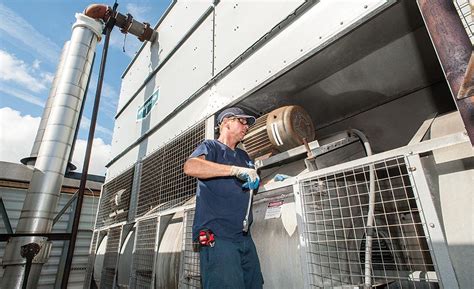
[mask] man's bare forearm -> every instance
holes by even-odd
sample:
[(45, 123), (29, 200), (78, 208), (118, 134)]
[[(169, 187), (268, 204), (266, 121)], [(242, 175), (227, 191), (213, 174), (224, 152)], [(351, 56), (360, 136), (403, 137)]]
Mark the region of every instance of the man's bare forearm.
[(231, 166), (227, 165), (220, 164), (205, 160), (203, 157), (194, 157), (196, 158), (191, 158), (186, 161), (184, 165), (184, 173), (190, 176), (202, 179), (206, 179), (216, 177), (231, 176)]

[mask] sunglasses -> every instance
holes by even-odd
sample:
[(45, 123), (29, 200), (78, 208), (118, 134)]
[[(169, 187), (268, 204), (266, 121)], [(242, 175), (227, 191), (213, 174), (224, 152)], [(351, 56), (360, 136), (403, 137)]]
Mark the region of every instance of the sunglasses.
[(229, 118), (229, 120), (237, 120), (243, 125), (248, 125), (247, 119), (245, 118), (231, 117), (233, 118)]

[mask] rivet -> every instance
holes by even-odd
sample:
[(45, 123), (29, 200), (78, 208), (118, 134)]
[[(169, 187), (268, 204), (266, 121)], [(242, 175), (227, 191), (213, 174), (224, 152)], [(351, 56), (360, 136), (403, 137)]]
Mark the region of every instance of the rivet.
[(409, 171), (413, 171), (411, 172), (416, 171), (416, 167), (411, 167), (410, 166)]
[(434, 228), (436, 226), (432, 223), (431, 223), (428, 225), (432, 228)]

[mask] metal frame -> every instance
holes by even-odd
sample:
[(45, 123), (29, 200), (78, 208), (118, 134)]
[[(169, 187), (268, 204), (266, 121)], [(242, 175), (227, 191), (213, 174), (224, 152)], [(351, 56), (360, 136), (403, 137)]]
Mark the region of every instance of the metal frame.
[(297, 227), (299, 236), (300, 250), (300, 258), (303, 272), (303, 276), (304, 280), (303, 279), (304, 288), (310, 288), (309, 269), (308, 265), (309, 263), (308, 244), (304, 229), (304, 223), (306, 222), (302, 204), (301, 196), (300, 191), (300, 186), (299, 182), (294, 182), (293, 186), (293, 190), (295, 203), (295, 207), (297, 219)]
[(414, 191), (419, 198), (416, 198), (417, 206), (422, 209), (422, 213), (428, 226), (423, 226), (424, 231), (427, 236), (430, 236), (431, 242), (427, 242), (434, 255), (435, 263), (437, 265), (440, 282), (441, 288), (452, 289), (458, 289), (459, 287), (448, 250), (446, 240), (433, 202), (428, 184), (423, 171), (423, 166), (418, 154), (407, 155), (406, 160), (409, 165), (410, 176)]
[[(319, 156), (350, 144), (360, 140), (355, 136), (347, 136), (347, 137), (333, 141), (333, 142), (320, 146), (317, 140), (312, 142), (308, 144), (311, 151), (314, 157)], [(278, 163), (301, 155), (307, 153), (304, 145), (294, 148), (279, 154), (273, 156), (267, 159), (259, 160), (255, 161), (256, 168), (262, 168), (273, 165)]]
[(133, 177), (132, 182), (132, 186), (130, 195), (130, 199), (128, 215), (128, 222), (132, 222), (136, 218), (136, 214), (138, 201), (138, 193), (140, 189), (140, 182), (141, 178), (142, 166), (143, 165), (142, 160), (139, 160), (135, 165)]
[[(141, 222), (156, 219), (156, 228), (153, 248), (154, 252), (153, 259), (151, 267), (152, 274), (150, 284), (151, 282), (149, 289), (153, 289), (155, 284), (155, 271), (157, 258), (157, 254), (159, 242), (159, 231), (161, 219), (160, 216), (155, 215), (153, 216), (148, 216), (144, 218), (140, 218), (135, 224), (136, 230), (133, 248), (131, 269), (133, 270), (133, 266), (135, 258), (135, 254), (137, 249), (137, 244), (140, 237), (138, 233), (140, 233), (138, 229)], [(130, 288), (137, 288), (137, 283), (133, 284), (131, 276), (130, 277), (129, 284)], [(133, 271), (130, 273), (133, 274)]]
[[(185, 262), (187, 258), (186, 253), (186, 252), (190, 252), (187, 249), (187, 245), (189, 246), (186, 241), (187, 239), (186, 237), (189, 233), (187, 224), (189, 219), (189, 213), (193, 211), (194, 211), (194, 206), (193, 208), (185, 210), (183, 216), (183, 233), (182, 237), (183, 237), (181, 254), (181, 258), (180, 262), (178, 288), (181, 289), (194, 288), (196, 287), (191, 287), (189, 283), (185, 281), (184, 276), (185, 278)], [(192, 249), (193, 244), (190, 244), (190, 245)], [(191, 254), (195, 253), (196, 252), (192, 251)]]
[[(110, 232), (111, 229), (120, 228), (120, 234), (118, 238), (118, 240), (117, 251), (113, 253), (117, 253), (117, 256), (115, 261), (113, 277), (112, 288), (116, 288), (116, 276), (118, 268), (118, 264), (120, 251), (122, 240), (123, 226), (121, 225), (117, 226), (107, 229), (107, 235), (108, 237), (107, 242), (109, 242), (111, 237)], [(101, 288), (103, 285), (103, 281), (105, 281), (104, 276), (105, 271), (105, 267), (103, 266), (102, 265), (101, 280)], [(104, 255), (104, 265), (106, 260), (105, 255), (107, 252), (108, 244), (106, 244), (106, 247)]]
[(424, 226), (425, 235), (431, 237), (428, 243), (438, 276), (440, 281), (439, 283), (442, 288), (451, 288), (455, 289), (459, 288), (454, 270), (449, 254), (446, 241), (432, 200), (430, 191), (423, 170), (419, 155), (436, 149), (447, 147), (462, 143), (470, 143), (469, 139), (466, 133), (456, 133), (454, 134), (410, 145), (345, 163), (331, 167), (307, 173), (297, 177), (291, 178), (288, 182), (293, 181), (293, 185), (298, 225), (298, 231), (300, 239), (302, 269), (303, 271), (305, 288), (311, 288), (312, 286), (309, 276), (309, 260), (311, 257), (308, 253), (308, 241), (305, 235), (305, 215), (303, 203), (301, 197), (301, 185), (303, 181), (311, 179), (328, 174), (363, 165), (365, 165), (397, 156), (404, 156), (410, 172), (410, 180), (412, 184), (418, 208), (421, 208), (421, 215), (425, 220), (427, 226)]

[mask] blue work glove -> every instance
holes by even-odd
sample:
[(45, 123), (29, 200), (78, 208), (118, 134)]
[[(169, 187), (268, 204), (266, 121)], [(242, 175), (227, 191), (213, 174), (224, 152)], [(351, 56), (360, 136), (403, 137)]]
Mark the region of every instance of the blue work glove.
[(259, 179), (258, 175), (256, 179), (252, 181), (250, 178), (247, 178), (247, 181), (241, 186), (244, 188), (250, 189), (253, 190), (257, 189), (259, 187), (260, 177)]
[(256, 170), (251, 168), (232, 166), (231, 169), (231, 175), (236, 177), (245, 182), (242, 186), (242, 187), (250, 189), (254, 189), (258, 188), (258, 187), (260, 180)]
[(282, 181), (290, 177), (290, 176), (283, 174), (276, 174), (273, 179), (275, 181)]

